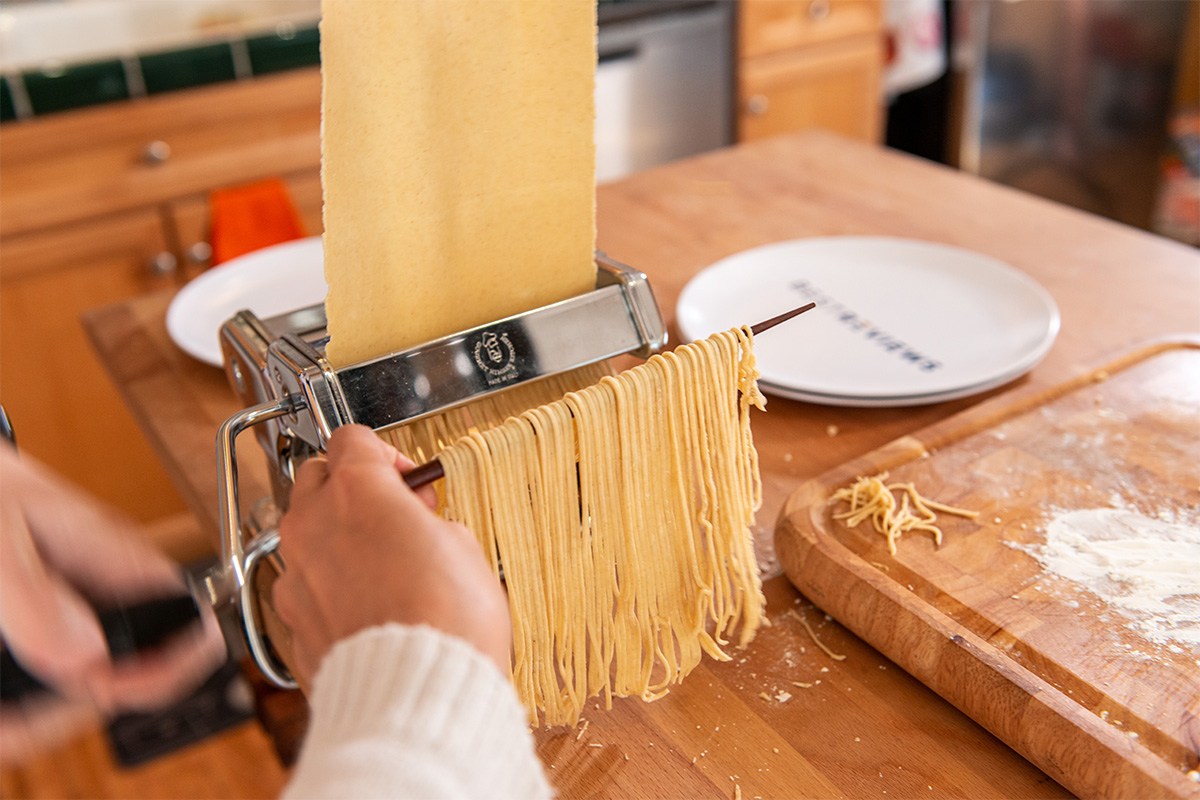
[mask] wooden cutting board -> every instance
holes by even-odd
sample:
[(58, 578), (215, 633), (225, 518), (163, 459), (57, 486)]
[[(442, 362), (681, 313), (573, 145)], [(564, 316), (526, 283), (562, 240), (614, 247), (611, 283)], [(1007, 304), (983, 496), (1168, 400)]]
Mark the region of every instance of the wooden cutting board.
[[(811, 600), (1075, 793), (1085, 797), (1199, 797), (1196, 769), (1200, 750), (1200, 648), (1178, 626), (1199, 627), (1200, 579), (1172, 602), (1169, 618), (1121, 608), (1120, 584), (1096, 584), (1086, 577), (1068, 578), (1074, 566), (1043, 560), (1064, 541), (1048, 534), (1083, 518), (1104, 519), (1116, 509), (1168, 525), (1171, 531), (1200, 539), (1200, 337), (1156, 343), (1127, 354), (1054, 390), (1001, 396), (804, 483), (789, 499), (776, 526), (776, 546), (787, 576)], [(925, 497), (981, 512), (976, 520), (941, 515), (944, 543), (937, 548), (929, 535), (913, 532), (900, 539), (895, 558), (867, 521), (852, 529), (832, 516), (847, 507), (828, 499), (836, 489), (886, 470), (894, 481), (912, 481)]]

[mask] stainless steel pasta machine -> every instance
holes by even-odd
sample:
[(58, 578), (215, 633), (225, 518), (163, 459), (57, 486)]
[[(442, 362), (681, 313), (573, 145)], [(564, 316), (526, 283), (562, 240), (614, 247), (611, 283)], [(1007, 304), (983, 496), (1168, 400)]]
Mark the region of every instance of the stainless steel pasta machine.
[[(280, 540), (273, 521), (286, 507), (296, 469), (303, 461), (323, 451), (334, 429), (355, 422), (382, 431), (535, 380), (624, 354), (647, 357), (665, 347), (666, 329), (646, 275), (598, 253), (596, 288), (588, 293), (346, 367), (334, 368), (324, 356), (328, 338), (324, 308), (319, 304), (263, 320), (245, 309), (224, 323), (219, 333), (227, 379), (247, 407), (222, 423), (217, 439), (222, 535), (221, 564), (205, 579), (205, 588), (214, 607), (235, 606), (252, 656), (265, 676), (280, 687), (294, 688), (296, 684), (266, 638), (254, 593), (254, 575), (261, 561), (272, 558)], [(238, 494), (237, 436), (252, 427), (266, 456), (274, 501), (244, 522)]]

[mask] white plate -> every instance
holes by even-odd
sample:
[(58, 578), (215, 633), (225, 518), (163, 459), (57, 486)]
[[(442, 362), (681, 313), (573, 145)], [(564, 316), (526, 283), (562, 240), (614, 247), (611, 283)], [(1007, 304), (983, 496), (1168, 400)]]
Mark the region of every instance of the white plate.
[(754, 323), (810, 301), (818, 303), (816, 309), (761, 336), (755, 346), (765, 390), (808, 401), (844, 405), (896, 406), (938, 402), (983, 391), (1018, 377), (1043, 359), (1058, 334), (1061, 316), (1050, 294), (1025, 274), (989, 256), (942, 244), (886, 237), (831, 237), (782, 242), (735, 254), (703, 270), (686, 285), (677, 305), (677, 320), (685, 339), (694, 339), (741, 324)]
[(249, 309), (262, 319), (324, 301), (327, 289), (323, 274), (323, 253), (321, 237), (315, 236), (269, 247), (246, 254), (211, 269), (190, 282), (175, 296), (168, 309), (166, 320), (168, 332), (174, 342), (189, 355), (215, 366), (222, 366), (218, 334), (222, 324), (240, 310)]
[(1021, 376), (1027, 370), (1018, 370), (1014, 374), (1002, 376), (984, 384), (968, 386), (956, 390), (929, 394), (885, 397), (860, 397), (822, 394), (779, 387), (760, 381), (758, 386), (766, 394), (821, 405), (844, 407), (860, 407), (873, 408), (915, 406), (942, 402), (966, 397), (986, 391), (1014, 380)]

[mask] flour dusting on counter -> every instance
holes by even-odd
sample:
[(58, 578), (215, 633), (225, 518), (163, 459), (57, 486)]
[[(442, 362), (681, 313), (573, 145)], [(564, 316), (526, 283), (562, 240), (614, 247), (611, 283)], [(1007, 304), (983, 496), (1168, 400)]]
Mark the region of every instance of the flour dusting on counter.
[(1191, 515), (1164, 513), (1154, 518), (1127, 508), (1094, 508), (1053, 511), (1045, 527), (1045, 544), (1011, 545), (1037, 558), (1045, 570), (1083, 586), (1130, 620), (1132, 628), (1152, 643), (1195, 650), (1200, 648), (1200, 557), (1200, 520)]

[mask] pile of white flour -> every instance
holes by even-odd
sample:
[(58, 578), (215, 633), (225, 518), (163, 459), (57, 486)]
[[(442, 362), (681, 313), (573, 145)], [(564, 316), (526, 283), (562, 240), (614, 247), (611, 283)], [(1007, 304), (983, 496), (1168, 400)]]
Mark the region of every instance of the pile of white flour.
[(1135, 510), (1124, 507), (1054, 510), (1047, 519), (1044, 544), (1012, 545), (1038, 559), (1045, 571), (1081, 585), (1127, 618), (1132, 628), (1150, 642), (1200, 653), (1200, 518), (1192, 515), (1165, 512), (1158, 517), (1149, 517)]

